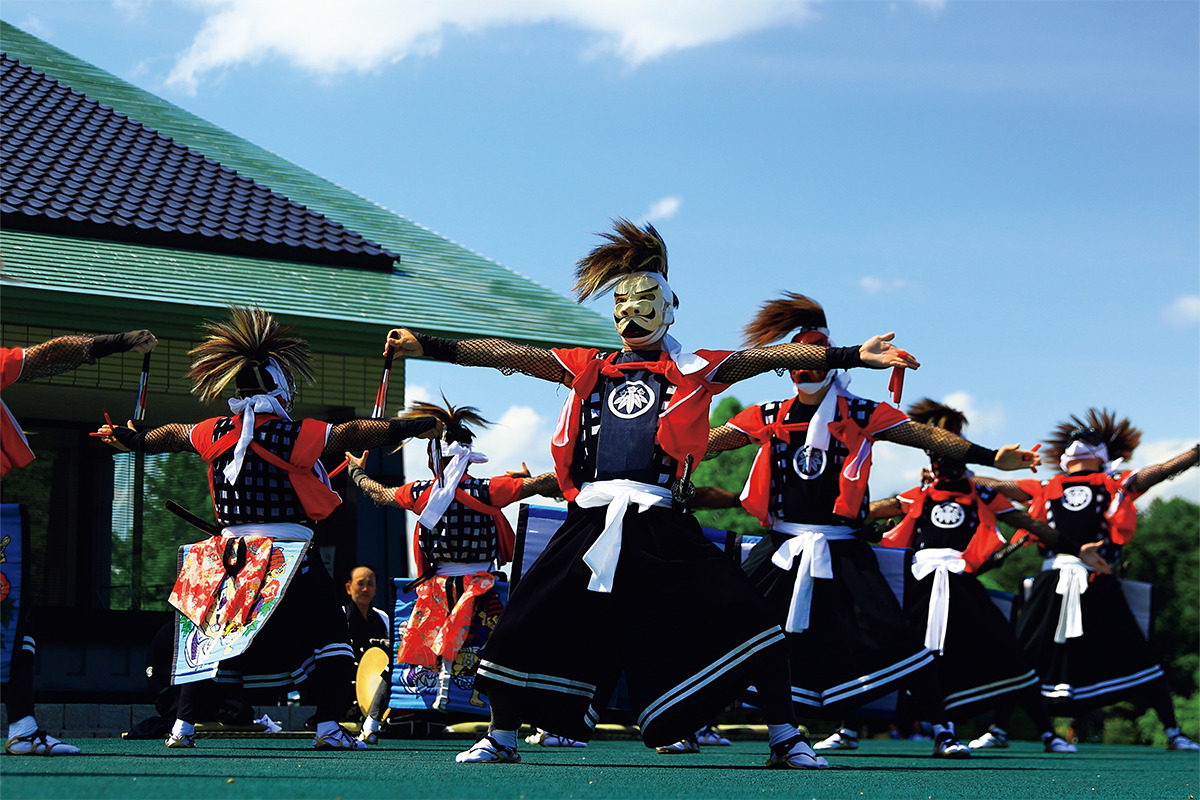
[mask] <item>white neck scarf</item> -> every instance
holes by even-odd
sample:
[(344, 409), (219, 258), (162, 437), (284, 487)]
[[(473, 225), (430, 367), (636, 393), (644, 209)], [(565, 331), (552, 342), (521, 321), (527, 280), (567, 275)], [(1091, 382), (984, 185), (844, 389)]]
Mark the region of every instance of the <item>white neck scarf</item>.
[(277, 388), (269, 393), (256, 395), (246, 398), (230, 398), (228, 403), (232, 413), (241, 415), (242, 427), (232, 461), (222, 470), (227, 483), (234, 484), (239, 476), (242, 468), (246, 452), (254, 435), (255, 419), (256, 413), (270, 413), (287, 420), (291, 419), (285, 408), (284, 404), (290, 401), (286, 378), (274, 359), (270, 359), (265, 368), (275, 382)]
[(434, 485), (427, 504), (419, 519), (419, 523), (424, 527), (432, 529), (439, 523), (453, 499), (458, 486), (470, 464), (488, 462), (488, 457), (484, 454), (476, 451), (468, 444), (456, 442), (448, 445), (442, 450), (443, 454), (450, 456), (451, 460), (443, 472), (443, 479), (440, 485)]

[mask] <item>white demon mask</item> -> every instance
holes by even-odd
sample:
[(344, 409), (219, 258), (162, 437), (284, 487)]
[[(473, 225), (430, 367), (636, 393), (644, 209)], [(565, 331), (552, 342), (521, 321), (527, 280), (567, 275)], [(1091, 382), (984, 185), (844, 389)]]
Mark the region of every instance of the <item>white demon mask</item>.
[(658, 273), (638, 272), (622, 278), (614, 287), (614, 324), (625, 345), (634, 349), (659, 342), (674, 320), (674, 296), (664, 277)]

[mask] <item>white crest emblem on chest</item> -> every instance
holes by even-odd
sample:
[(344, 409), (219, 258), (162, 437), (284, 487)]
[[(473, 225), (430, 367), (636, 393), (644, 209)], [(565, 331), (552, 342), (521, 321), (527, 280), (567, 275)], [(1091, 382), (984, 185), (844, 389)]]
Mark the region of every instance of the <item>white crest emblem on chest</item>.
[(812, 480), (817, 478), (823, 473), (826, 462), (826, 455), (825, 451), (805, 445), (797, 450), (793, 457), (793, 470), (801, 479)]
[(1093, 495), (1091, 487), (1086, 485), (1066, 487), (1063, 492), (1062, 502), (1065, 509), (1069, 511), (1079, 511), (1088, 507), (1092, 503)]
[(650, 387), (643, 380), (627, 381), (613, 390), (608, 397), (608, 408), (616, 416), (623, 419), (630, 419), (640, 416), (652, 407), (654, 394)]
[(939, 528), (948, 529), (956, 528), (962, 525), (966, 518), (965, 510), (962, 505), (956, 502), (937, 503), (930, 511), (930, 521)]

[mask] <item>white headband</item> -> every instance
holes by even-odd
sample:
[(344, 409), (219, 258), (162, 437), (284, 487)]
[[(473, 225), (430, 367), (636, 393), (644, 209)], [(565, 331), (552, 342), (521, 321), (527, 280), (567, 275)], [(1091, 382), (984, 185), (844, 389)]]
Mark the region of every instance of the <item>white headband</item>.
[(1072, 462), (1089, 458), (1098, 458), (1102, 465), (1109, 463), (1109, 455), (1106, 445), (1102, 443), (1092, 446), (1081, 440), (1075, 440), (1064, 450), (1060, 460), (1060, 467), (1063, 472), (1067, 471), (1068, 465)]

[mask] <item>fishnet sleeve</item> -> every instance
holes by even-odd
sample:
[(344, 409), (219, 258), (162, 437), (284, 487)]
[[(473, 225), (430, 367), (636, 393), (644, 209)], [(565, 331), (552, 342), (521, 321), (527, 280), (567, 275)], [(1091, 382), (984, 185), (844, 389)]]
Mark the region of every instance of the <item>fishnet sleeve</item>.
[(395, 498), (395, 488), (386, 486), (369, 477), (365, 471), (356, 464), (352, 464), (348, 472), (349, 476), (364, 495), (373, 501), (376, 506), (385, 507), (400, 507)]
[(124, 426), (116, 427), (112, 433), (121, 444), (132, 451), (153, 454), (181, 452), (195, 452), (190, 437), (192, 426), (181, 423), (172, 423), (147, 430), (136, 432)]
[(563, 494), (555, 472), (547, 472), (535, 477), (524, 479), (520, 493), (521, 500), (534, 495), (550, 498), (561, 498)]
[(1069, 545), (1063, 540), (1058, 531), (1046, 523), (1031, 517), (1025, 510), (1015, 509), (998, 516), (1005, 522), (1030, 532), (1048, 549), (1071, 555), (1079, 555), (1076, 547), (1072, 553)]
[(62, 336), (25, 349), (22, 370), (19, 380), (21, 382), (49, 377), (75, 369), (84, 364), (96, 363), (92, 354), (93, 336)]
[(972, 482), (978, 485), (994, 489), (1010, 500), (1026, 504), (1032, 500), (1032, 495), (1022, 489), (1016, 481), (1004, 481), (989, 477), (976, 475), (971, 477)]
[(933, 426), (912, 421), (908, 421), (882, 431), (877, 435), (878, 439), (916, 448), (962, 462), (991, 466), (995, 460), (995, 452), (979, 446), (947, 430)]
[(488, 338), (456, 340), (433, 337), (413, 332), (426, 355), (432, 358), (464, 366), (490, 367), (509, 375), (518, 372), (536, 378), (562, 384), (569, 382), (569, 375), (550, 350), (511, 342), (501, 338)]
[(322, 455), (324, 457), (341, 456), (346, 452), (355, 452), (374, 449), (386, 445), (396, 445), (406, 439), (421, 434), (437, 424), (432, 417), (415, 417), (404, 419), (358, 419), (332, 425)]
[(706, 453), (704, 459), (708, 460), (717, 456), (724, 451), (737, 449), (750, 444), (751, 440), (744, 432), (728, 424), (724, 424), (710, 429)]
[(1161, 481), (1172, 478), (1185, 470), (1194, 466), (1200, 461), (1200, 445), (1198, 445), (1165, 462), (1140, 469), (1132, 477), (1129, 483), (1129, 490), (1136, 493), (1142, 493)]
[[(809, 369), (814, 370), (836, 369), (861, 365), (861, 361), (858, 357), (858, 348), (828, 348), (821, 346), (797, 343), (788, 343), (762, 348), (751, 348), (733, 353), (719, 366), (713, 378), (716, 382), (730, 384), (773, 370)], [(854, 350), (853, 357), (846, 351)], [(849, 362), (856, 360), (857, 364)]]

